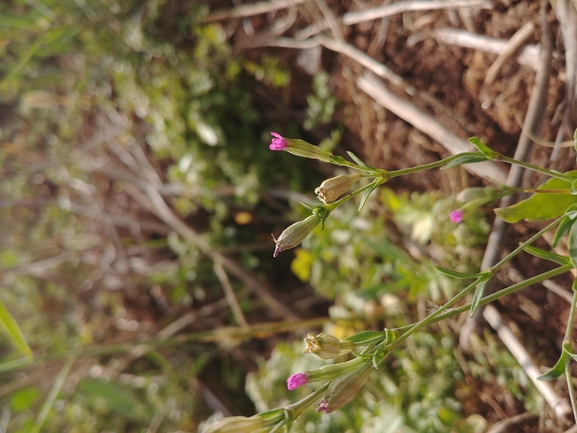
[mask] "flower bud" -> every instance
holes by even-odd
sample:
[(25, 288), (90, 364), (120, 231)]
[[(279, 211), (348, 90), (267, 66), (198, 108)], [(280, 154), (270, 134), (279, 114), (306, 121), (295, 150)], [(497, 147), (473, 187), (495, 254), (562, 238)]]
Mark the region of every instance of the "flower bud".
[(321, 201), (326, 204), (334, 202), (336, 200), (350, 189), (352, 185), (363, 177), (359, 172), (354, 174), (346, 175), (340, 175), (323, 181), (319, 187), (315, 189), (315, 192)]
[(339, 356), (346, 353), (350, 353), (354, 348), (353, 342), (345, 340), (343, 342), (334, 336), (322, 333), (316, 336), (310, 332), (304, 340), (306, 345), (304, 352), (306, 354), (312, 354), (319, 358), (324, 360), (337, 358)]
[(257, 414), (251, 417), (238, 416), (225, 418), (211, 425), (204, 433), (251, 433), (260, 432), (265, 426), (265, 422), (263, 418)]
[(289, 390), (293, 390), (309, 382), (308, 381), (308, 380), (306, 372), (300, 372), (302, 373), (297, 373), (291, 376), (287, 379), (287, 389)]
[(451, 222), (458, 224), (459, 224), (463, 221), (463, 217), (464, 213), (463, 212), (461, 209), (457, 209), (450, 212), (449, 215)]
[(290, 139), (282, 137), (281, 135), (275, 132), (271, 132), (271, 136), (275, 137), (271, 140), (270, 149), (276, 151), (281, 151), (283, 150), (300, 157), (315, 159), (327, 162), (332, 162), (332, 153), (324, 150), (319, 147), (299, 139)]
[(364, 361), (358, 368), (332, 380), (328, 387), (324, 397), (317, 406), (316, 411), (330, 413), (341, 408), (352, 400), (357, 394), (371, 372), (373, 367), (371, 361)]
[(362, 358), (356, 358), (346, 362), (335, 364), (325, 365), (315, 370), (297, 373), (288, 378), (287, 383), (287, 387), (289, 390), (293, 390), (305, 384), (310, 383), (335, 379), (352, 371), (356, 371), (359, 367), (359, 366), (367, 362)]
[(321, 221), (321, 217), (316, 214), (312, 214), (304, 220), (298, 222), (291, 225), (282, 232), (278, 239), (273, 238), (276, 245), (273, 257), (275, 257), (282, 251), (293, 248), (300, 244), (308, 235)]

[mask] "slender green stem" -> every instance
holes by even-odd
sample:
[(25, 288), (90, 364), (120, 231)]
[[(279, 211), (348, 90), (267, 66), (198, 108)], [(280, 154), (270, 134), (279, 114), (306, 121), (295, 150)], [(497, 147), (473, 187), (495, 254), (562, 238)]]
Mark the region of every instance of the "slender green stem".
[(577, 423), (577, 403), (571, 373), (570, 363), (572, 358), (570, 356), (566, 356), (565, 361), (565, 367), (564, 371), (567, 384), (568, 388), (568, 392), (573, 413), (574, 417)]
[(456, 154), (441, 160), (435, 162), (413, 167), (386, 172), (385, 171), (387, 178), (391, 178), (400, 176), (408, 174), (441, 167), (463, 156), (462, 152), (461, 154)]
[(530, 163), (525, 162), (514, 159), (498, 153), (494, 159), (499, 160), (520, 166), (528, 169), (534, 171), (556, 178), (572, 183), (575, 179), (574, 177), (568, 176), (562, 173), (557, 172), (553, 170), (550, 170), (536, 166)]
[(560, 217), (554, 221), (546, 226), (534, 235), (521, 244), (515, 249), (508, 254), (501, 260), (496, 264), (488, 269), (494, 274), (497, 270), (519, 253), (523, 251), (523, 249), (532, 243), (556, 225), (560, 223), (561, 219)]
[[(564, 351), (567, 344), (572, 354), (572, 337), (573, 325), (575, 317), (575, 312), (577, 308), (577, 292), (574, 287), (570, 310), (567, 323), (566, 331), (563, 342)], [(571, 405), (574, 417), (577, 423), (577, 401), (571, 375), (570, 363), (572, 358), (566, 355), (565, 364), (565, 373)]]
[[(569, 271), (573, 268), (572, 264), (566, 264), (523, 281), (498, 291), (483, 298), (479, 301), (479, 307), (488, 304), (502, 297), (510, 294), (529, 286)], [(440, 309), (421, 321), (414, 324), (392, 329), (390, 330), (403, 333), (394, 343), (406, 340), (405, 335), (410, 332), (418, 325), (425, 321), (427, 326), (469, 311), (471, 307), (471, 302), (460, 307), (449, 309), (445, 305), (441, 307), (442, 311), (439, 313)], [(395, 344), (387, 347), (389, 353), (399, 345)], [(470, 285), (456, 296), (459, 296), (472, 287)], [(419, 326), (419, 330), (424, 326)], [(452, 302), (454, 297), (450, 302)]]
[[(502, 297), (513, 293), (524, 288), (561, 274), (573, 269), (572, 264), (566, 264), (523, 281), (488, 295), (480, 300), (479, 307), (490, 303)], [(465, 312), (469, 310), (471, 306), (471, 302), (460, 307), (449, 310), (438, 316), (435, 319), (431, 324), (438, 322)]]
[(574, 287), (573, 291), (573, 295), (567, 323), (566, 332), (563, 341), (564, 344), (572, 345), (572, 339), (573, 325), (575, 317), (575, 313), (577, 308), (577, 292)]
[(295, 420), (299, 417), (303, 410), (309, 406), (313, 403), (325, 392), (331, 382), (329, 380), (306, 397), (299, 401), (291, 404), (285, 407), (285, 411), (291, 412), (291, 419)]
[(478, 279), (460, 292), (434, 312), (419, 322), (415, 323), (411, 327), (388, 346), (387, 349), (388, 354), (416, 332), (421, 329), (429, 325), (438, 321), (437, 318), (445, 313), (453, 305), (478, 285)]

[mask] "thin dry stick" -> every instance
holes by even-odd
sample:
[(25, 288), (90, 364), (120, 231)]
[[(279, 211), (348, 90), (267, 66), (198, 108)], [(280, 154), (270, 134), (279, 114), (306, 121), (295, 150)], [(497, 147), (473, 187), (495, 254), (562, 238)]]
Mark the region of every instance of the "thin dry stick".
[(571, 5), (568, 0), (558, 0), (555, 4), (556, 15), (559, 21), (565, 49), (566, 69), (566, 87), (567, 91), (566, 102), (566, 112), (556, 138), (556, 145), (550, 159), (555, 162), (559, 158), (561, 144), (566, 136), (572, 137), (573, 131), (577, 125), (577, 109), (576, 105), (577, 87), (577, 1)]
[(522, 414), (516, 415), (499, 421), (493, 425), (486, 433), (506, 433), (511, 432), (515, 425), (519, 424), (528, 420), (539, 417), (533, 413), (527, 412)]
[[(485, 9), (489, 9), (493, 8), (492, 2), (485, 0), (450, 0), (428, 1), (403, 1), (380, 7), (345, 13), (341, 19), (342, 24), (347, 25), (352, 25), (406, 12), (443, 9), (465, 7), (479, 7)], [(296, 33), (295, 37), (298, 39), (306, 39), (319, 33), (327, 29), (329, 25), (325, 20), (314, 24)]]
[[(408, 122), (424, 133), (428, 135), (446, 148), (452, 154), (471, 151), (472, 147), (467, 141), (457, 136), (448, 130), (437, 120), (417, 107), (392, 92), (372, 73), (366, 72), (356, 81), (359, 88), (365, 92), (381, 105), (402, 119)], [(498, 183), (503, 183), (506, 179), (505, 172), (498, 165), (490, 161), (481, 163), (464, 165), (467, 170), (482, 177), (488, 178)]]
[(273, 12), (277, 10), (284, 9), (303, 3), (309, 0), (278, 0), (276, 1), (272, 1), (246, 5), (242, 5), (229, 10), (219, 11), (210, 14), (200, 22), (207, 23), (234, 18), (240, 18)]
[(230, 272), (242, 281), (262, 299), (275, 313), (288, 320), (299, 320), (299, 315), (277, 299), (273, 294), (273, 290), (268, 283), (262, 281), (242, 268), (240, 264), (234, 260), (223, 255), (217, 251), (211, 248), (204, 238), (183, 222), (173, 213), (155, 187), (151, 185), (146, 189), (146, 197), (139, 190), (127, 184), (125, 187), (132, 197), (152, 212), (163, 221), (177, 233), (197, 247), (204, 254), (210, 258), (215, 262), (218, 261)]
[(492, 83), (496, 79), (499, 72), (507, 60), (514, 55), (517, 50), (521, 47), (530, 36), (534, 33), (535, 27), (532, 22), (527, 22), (512, 36), (506, 44), (502, 52), (501, 52), (488, 70), (484, 82), (486, 85)]
[[(472, 33), (467, 31), (448, 28), (440, 28), (434, 30), (429, 34), (439, 42), (477, 50), (499, 54), (505, 50), (507, 44), (506, 40), (497, 39)], [(534, 45), (526, 45), (519, 49), (517, 60), (521, 65), (537, 69), (539, 64), (540, 48)]]
[(491, 305), (486, 305), (484, 316), (494, 330), (496, 331), (503, 342), (519, 363), (530, 379), (549, 405), (554, 411), (557, 417), (562, 418), (572, 412), (566, 400), (559, 396), (554, 390), (550, 382), (539, 381), (537, 378), (541, 373), (537, 366), (533, 362), (530, 356), (523, 346), (507, 326), (503, 323), (500, 313)]
[(411, 96), (417, 96), (437, 110), (450, 114), (452, 118), (456, 119), (465, 130), (472, 131), (469, 126), (470, 122), (460, 116), (456, 115), (452, 110), (436, 98), (432, 96), (428, 93), (420, 90), (411, 85), (400, 76), (381, 63), (349, 44), (344, 42), (339, 42), (323, 36), (317, 36), (315, 39), (319, 41), (325, 48), (339, 53), (345, 55), (363, 66), (382, 78), (387, 80)]
[(249, 325), (244, 316), (234, 293), (232, 286), (224, 269), (219, 262), (214, 262), (213, 268), (223, 288), (228, 303), (235, 318), (237, 322), (241, 328), (249, 328)]

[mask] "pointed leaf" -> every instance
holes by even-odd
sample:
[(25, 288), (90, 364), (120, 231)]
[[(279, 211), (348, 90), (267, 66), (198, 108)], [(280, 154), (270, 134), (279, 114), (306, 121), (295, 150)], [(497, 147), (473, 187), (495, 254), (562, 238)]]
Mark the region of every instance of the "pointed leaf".
[(365, 205), (371, 193), (377, 188), (378, 184), (375, 180), (372, 186), (365, 191), (360, 201), (359, 207), (358, 209), (359, 213)]
[(451, 161), (440, 169), (442, 170), (446, 170), (450, 168), (465, 164), (475, 163), (487, 161), (487, 157), (483, 154), (479, 152), (466, 152), (468, 153), (463, 153), (457, 158)]
[(473, 279), (481, 277), (485, 273), (478, 273), (474, 274), (464, 273), (459, 272), (444, 268), (439, 266), (435, 266), (436, 269), (440, 272), (450, 277), (452, 277), (458, 279)]
[[(513, 205), (508, 207), (495, 209), (495, 212), (500, 218), (509, 223), (514, 223), (522, 220), (533, 221), (539, 221), (554, 218), (563, 215), (570, 206), (577, 204), (577, 197), (569, 194), (534, 193), (532, 196)], [(556, 178), (551, 178), (537, 189), (570, 189), (570, 182)], [(576, 171), (572, 171), (565, 174), (575, 175)]]
[(556, 231), (551, 244), (554, 249), (557, 246), (560, 241), (570, 229), (574, 222), (573, 221), (570, 217), (566, 216), (564, 217), (563, 217)]
[(537, 377), (537, 380), (544, 381), (550, 381), (555, 379), (559, 377), (564, 373), (565, 369), (565, 365), (567, 354), (567, 352), (563, 351), (559, 359), (552, 369)]
[(563, 265), (569, 264), (570, 260), (568, 257), (559, 255), (533, 246), (528, 246), (523, 249), (530, 254), (536, 257), (551, 261), (558, 264)]
[(360, 332), (345, 338), (343, 340), (347, 341), (351, 341), (354, 343), (361, 343), (364, 341), (378, 337), (385, 337), (383, 332), (375, 331), (363, 331), (361, 332)]
[(573, 267), (577, 268), (577, 223), (574, 223), (571, 227), (569, 232), (568, 241), (568, 250), (571, 262)]
[(471, 317), (474, 315), (477, 309), (482, 298), (487, 284), (490, 278), (484, 277), (485, 278), (480, 278), (475, 290), (471, 305), (470, 313)]
[(15, 346), (24, 354), (31, 359), (33, 359), (33, 355), (31, 350), (27, 343), (23, 334), (15, 319), (13, 317), (1, 301), (0, 302), (0, 326), (4, 329), (8, 336), (12, 341)]
[(477, 137), (473, 137), (468, 140), (474, 146), (488, 159), (493, 159), (497, 154), (496, 152), (492, 150), (478, 139)]
[(348, 154), (350, 158), (354, 161), (360, 166), (365, 168), (369, 168), (361, 159), (356, 156), (353, 152), (347, 151), (346, 153)]

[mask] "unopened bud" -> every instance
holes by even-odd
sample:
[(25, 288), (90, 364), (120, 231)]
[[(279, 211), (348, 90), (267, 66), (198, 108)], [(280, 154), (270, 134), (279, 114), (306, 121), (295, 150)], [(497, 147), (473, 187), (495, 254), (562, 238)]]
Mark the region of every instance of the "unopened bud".
[(341, 175), (325, 180), (319, 187), (315, 189), (315, 192), (321, 201), (326, 204), (331, 203), (338, 199), (342, 195), (346, 193), (351, 187), (355, 183), (363, 177), (359, 172), (354, 174), (346, 175)]
[(273, 257), (275, 257), (282, 251), (293, 248), (300, 244), (317, 225), (321, 222), (321, 218), (316, 214), (312, 214), (304, 220), (298, 222), (291, 225), (282, 232), (278, 239), (273, 238), (276, 245)]
[(343, 341), (334, 336), (322, 333), (316, 336), (310, 332), (304, 340), (306, 345), (304, 352), (306, 354), (312, 354), (321, 359), (333, 359), (346, 353), (350, 353), (354, 348), (353, 342), (345, 340)]
[(204, 433), (249, 433), (260, 432), (265, 426), (264, 419), (258, 415), (247, 417), (238, 416), (225, 418), (211, 425)]
[(372, 362), (366, 361), (356, 369), (346, 373), (332, 381), (329, 385), (323, 399), (317, 406), (316, 411), (330, 413), (341, 408), (350, 402), (358, 393), (363, 384), (367, 379), (373, 368)]
[(281, 135), (275, 132), (271, 132), (273, 138), (269, 147), (272, 150), (277, 151), (281, 151), (283, 150), (300, 157), (315, 159), (327, 162), (332, 162), (333, 154), (314, 145), (299, 139), (291, 139), (282, 137)]

